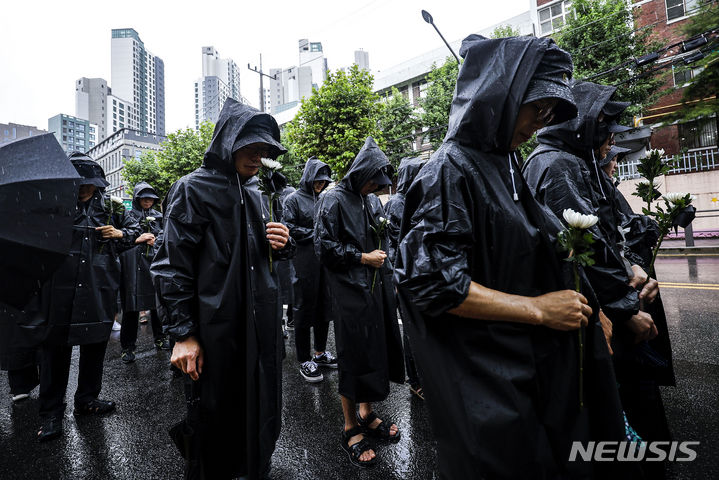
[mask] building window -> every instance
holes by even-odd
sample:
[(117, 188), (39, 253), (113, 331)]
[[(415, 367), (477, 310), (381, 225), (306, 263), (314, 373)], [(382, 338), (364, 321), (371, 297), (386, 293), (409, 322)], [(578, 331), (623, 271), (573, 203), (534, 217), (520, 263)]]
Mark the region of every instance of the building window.
[(674, 87), (681, 87), (691, 82), (693, 78), (697, 76), (703, 69), (703, 67), (695, 68), (694, 69), (690, 68), (676, 67), (672, 66), (674, 82)]
[(560, 29), (573, 13), (572, 13), (570, 0), (564, 0), (556, 3), (550, 6), (543, 8), (538, 11), (540, 27), (540, 35), (547, 35)]
[(709, 118), (707, 119), (702, 119), (678, 125), (680, 145), (681, 149), (694, 149), (716, 147), (718, 143), (717, 138), (717, 122), (716, 118)]
[(680, 18), (692, 13), (696, 10), (697, 6), (697, 0), (666, 0), (667, 22), (675, 19)]

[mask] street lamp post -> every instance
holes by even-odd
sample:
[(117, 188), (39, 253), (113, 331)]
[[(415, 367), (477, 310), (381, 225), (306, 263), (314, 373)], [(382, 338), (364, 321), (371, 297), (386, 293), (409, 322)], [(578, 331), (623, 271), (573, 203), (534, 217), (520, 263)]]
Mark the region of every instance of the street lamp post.
[(433, 21), (433, 18), (430, 13), (425, 10), (421, 10), (422, 17), (425, 21), (433, 26), (436, 31), (447, 47), (453, 55), (458, 63), (461, 63), (458, 57), (449, 44), (443, 36)]

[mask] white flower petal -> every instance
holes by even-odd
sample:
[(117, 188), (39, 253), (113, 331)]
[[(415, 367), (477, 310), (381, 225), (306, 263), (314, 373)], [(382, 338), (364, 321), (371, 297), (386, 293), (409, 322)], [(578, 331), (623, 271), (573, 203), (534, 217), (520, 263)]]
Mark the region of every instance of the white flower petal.
[(271, 159), (265, 158), (261, 158), (261, 162), (264, 167), (274, 170), (278, 170), (282, 168), (282, 166), (280, 162)]
[(116, 196), (111, 196), (110, 198), (112, 202), (116, 203), (121, 204), (123, 203), (122, 199)]
[(146, 217), (146, 219), (148, 222), (152, 222), (156, 220), (156, 218), (151, 216), (147, 216), (149, 217)]

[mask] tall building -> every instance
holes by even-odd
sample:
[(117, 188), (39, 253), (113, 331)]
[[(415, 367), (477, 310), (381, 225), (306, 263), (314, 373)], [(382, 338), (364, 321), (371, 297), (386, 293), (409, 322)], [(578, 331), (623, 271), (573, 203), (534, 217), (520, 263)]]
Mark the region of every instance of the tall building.
[(369, 53), (362, 50), (358, 50), (354, 52), (354, 63), (361, 69), (369, 71), (370, 70), (369, 65)]
[(47, 133), (47, 131), (39, 129), (36, 127), (17, 124), (13, 123), (5, 124), (0, 123), (0, 145), (12, 142), (17, 140)]
[(106, 118), (107, 126), (107, 135), (101, 139), (103, 140), (118, 131), (126, 128), (134, 130), (140, 130), (139, 123), (139, 115), (133, 103), (114, 95), (110, 88), (107, 96), (107, 113)]
[(97, 136), (98, 142), (107, 136), (108, 127), (107, 118), (107, 98), (109, 91), (107, 81), (101, 78), (92, 78), (82, 77), (76, 81), (75, 88), (75, 116), (79, 118), (87, 120), (98, 127)]
[(114, 95), (131, 103), (134, 108), (134, 116), (131, 120), (136, 122), (139, 131), (161, 135), (165, 135), (164, 62), (147, 50), (138, 33), (132, 28), (112, 29), (111, 50), (111, 84)]
[(220, 110), (229, 97), (241, 102), (240, 85), (240, 73), (236, 64), (231, 58), (224, 59), (220, 57), (218, 51), (212, 46), (202, 47), (202, 77), (195, 82), (195, 123), (197, 130), (203, 121), (208, 120), (214, 123), (218, 119)]
[(327, 61), (323, 53), (321, 42), (310, 42), (306, 39), (300, 39), (299, 44), (299, 64), (285, 69), (274, 68), (270, 70), (270, 76), (274, 77), (270, 82), (270, 109), (273, 115), (296, 107), (302, 99), (311, 96), (313, 88), (320, 88), (327, 77)]
[(96, 124), (91, 124), (88, 120), (64, 114), (59, 114), (48, 119), (48, 131), (54, 134), (64, 151), (67, 153), (74, 151), (86, 152), (95, 146), (97, 142), (97, 134), (98, 128)]
[(264, 111), (267, 113), (271, 113), (271, 100), (270, 89), (265, 87), (264, 91), (264, 95), (263, 97), (265, 106)]
[(124, 128), (111, 134), (101, 142), (89, 150), (87, 154), (101, 165), (106, 175), (106, 179), (110, 184), (105, 191), (109, 194), (125, 198), (130, 196), (126, 193), (127, 185), (122, 175), (125, 162), (131, 159), (139, 159), (145, 151), (159, 151), (161, 142), (165, 141), (167, 137)]

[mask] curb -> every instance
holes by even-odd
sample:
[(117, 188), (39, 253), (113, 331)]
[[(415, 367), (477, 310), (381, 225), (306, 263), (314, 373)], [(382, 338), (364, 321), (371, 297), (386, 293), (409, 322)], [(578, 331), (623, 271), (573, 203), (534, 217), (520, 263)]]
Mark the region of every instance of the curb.
[(692, 247), (667, 247), (659, 249), (658, 256), (679, 256), (706, 255), (710, 256), (715, 255), (719, 256), (719, 246), (696, 246)]

